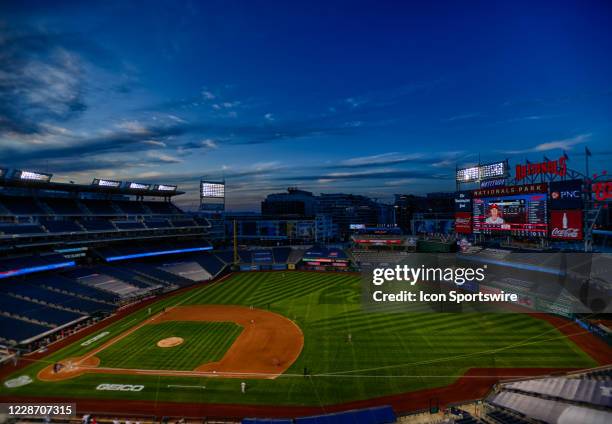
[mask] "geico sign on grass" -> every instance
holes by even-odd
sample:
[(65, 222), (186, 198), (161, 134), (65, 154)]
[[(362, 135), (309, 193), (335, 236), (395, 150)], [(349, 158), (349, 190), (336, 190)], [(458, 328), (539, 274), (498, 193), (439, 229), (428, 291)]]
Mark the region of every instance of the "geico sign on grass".
[(116, 384), (102, 383), (104, 384), (99, 384), (96, 388), (96, 390), (103, 391), (120, 391), (139, 392), (143, 390), (145, 386), (143, 385)]
[(95, 342), (108, 335), (110, 333), (107, 331), (105, 331), (93, 337), (82, 343), (81, 342), (81, 346), (87, 346)]

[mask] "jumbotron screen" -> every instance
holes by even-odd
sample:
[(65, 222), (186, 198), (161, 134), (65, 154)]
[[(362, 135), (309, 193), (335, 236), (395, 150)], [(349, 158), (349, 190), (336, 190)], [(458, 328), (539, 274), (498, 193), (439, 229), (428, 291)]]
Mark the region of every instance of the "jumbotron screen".
[(223, 183), (219, 183), (201, 182), (201, 196), (207, 198), (221, 198), (225, 197), (225, 186)]
[(538, 237), (546, 237), (548, 229), (547, 214), (547, 193), (532, 193), (506, 196), (477, 198), (473, 198), (473, 232), (485, 234), (505, 234), (517, 236)]

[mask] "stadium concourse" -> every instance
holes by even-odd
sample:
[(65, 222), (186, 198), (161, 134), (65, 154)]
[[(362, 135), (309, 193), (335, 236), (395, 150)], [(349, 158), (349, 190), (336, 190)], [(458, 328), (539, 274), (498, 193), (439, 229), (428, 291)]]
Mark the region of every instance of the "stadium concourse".
[[(174, 204), (173, 197), (182, 194), (176, 186), (136, 184), (97, 179), (90, 185), (54, 183), (50, 177), (39, 179), (0, 178), (0, 326), (2, 401), (9, 399), (5, 391), (48, 383), (40, 398), (33, 394), (27, 399), (51, 401), (75, 379), (104, 389), (78, 399), (78, 416), (95, 415), (99, 423), (117, 419), (143, 422), (178, 421), (184, 414), (189, 422), (276, 422), (290, 424), (419, 422), (494, 423), (610, 423), (610, 348), (601, 324), (553, 316), (465, 317), (462, 323), (451, 317), (427, 318), (430, 327), (442, 333), (438, 352), (426, 343), (433, 343), (407, 320), (361, 314), (359, 305), (359, 280), (355, 271), (374, 264), (389, 265), (400, 263), (417, 249), (450, 251), (453, 243), (446, 240), (419, 240), (399, 234), (356, 235), (349, 244), (265, 247), (252, 246), (235, 250), (212, 242), (210, 221), (201, 216), (184, 212)], [(262, 392), (265, 397), (245, 404), (228, 402), (221, 390), (205, 392), (224, 401), (207, 403), (200, 393), (181, 392), (184, 402), (176, 402), (175, 393), (155, 393), (155, 401), (128, 394), (126, 399), (116, 399), (95, 376), (142, 376), (148, 373), (173, 378), (166, 387), (183, 388), (181, 373), (201, 372), (196, 381), (230, 380), (240, 377), (231, 372), (211, 377), (226, 352), (248, 346), (243, 340), (256, 334), (271, 340), (278, 336), (269, 327), (240, 332), (274, 316), (287, 324), (284, 332), (302, 339), (285, 358), (286, 348), (265, 359), (266, 372), (249, 372), (249, 385), (264, 384), (276, 378), (281, 391), (295, 397), (281, 405), (274, 405), (275, 391)], [(474, 355), (492, 343), (521, 342), (531, 328), (558, 332), (558, 336), (538, 346), (501, 358), (503, 365), (497, 368), (495, 355), (492, 362), (464, 362), (448, 367), (431, 383), (423, 374), (412, 380), (392, 381), (393, 372), (381, 374), (390, 381), (378, 393), (369, 382), (377, 375), (360, 375), (342, 387), (312, 382), (318, 377), (339, 377), (333, 372), (310, 373), (312, 365), (299, 362), (306, 349), (311, 358), (321, 358), (320, 368), (335, 360), (364, 361), (375, 370), (382, 363), (400, 367), (406, 364), (393, 362), (405, 355), (419, 354), (429, 372), (428, 360), (448, 362), (447, 344), (467, 351), (458, 357)], [(526, 257), (516, 259), (495, 248), (463, 252), (463, 260), (494, 260), (514, 269), (547, 265)], [(522, 288), (524, 297), (536, 292), (545, 297), (549, 294), (535, 282), (520, 279), (517, 271), (511, 280), (500, 279), (499, 284)], [(151, 345), (170, 352), (186, 348), (184, 358), (168, 356), (159, 363), (134, 341), (149, 340)], [(352, 338), (381, 336), (388, 329), (394, 330), (380, 339), (381, 345), (353, 346)], [(327, 400), (299, 398), (307, 391), (312, 396), (314, 384), (322, 384)], [(607, 258), (595, 258), (596, 272), (605, 273), (611, 268)], [(482, 325), (491, 339), (475, 337), (468, 327)], [(83, 354), (99, 360), (80, 364), (69, 360)], [(186, 339), (200, 330), (202, 336), (195, 347)], [(54, 381), (44, 383), (42, 369), (51, 369)], [(292, 367), (296, 383), (281, 379)], [(383, 345), (392, 358), (375, 356)], [(341, 328), (342, 336), (331, 341), (329, 335)], [(308, 342), (308, 336), (327, 349)], [(206, 321), (207, 325), (193, 326), (195, 321)], [(347, 324), (354, 333), (343, 334)], [(350, 391), (359, 384), (358, 396)], [(520, 380), (504, 381), (520, 374)], [(75, 383), (75, 394), (83, 388)]]

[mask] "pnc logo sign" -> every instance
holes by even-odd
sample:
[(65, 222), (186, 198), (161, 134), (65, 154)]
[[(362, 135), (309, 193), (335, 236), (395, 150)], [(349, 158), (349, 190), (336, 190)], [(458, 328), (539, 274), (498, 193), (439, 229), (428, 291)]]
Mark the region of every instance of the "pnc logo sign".
[(569, 191), (555, 191), (551, 193), (551, 197), (555, 200), (569, 200), (580, 199), (581, 194), (579, 190), (571, 190)]

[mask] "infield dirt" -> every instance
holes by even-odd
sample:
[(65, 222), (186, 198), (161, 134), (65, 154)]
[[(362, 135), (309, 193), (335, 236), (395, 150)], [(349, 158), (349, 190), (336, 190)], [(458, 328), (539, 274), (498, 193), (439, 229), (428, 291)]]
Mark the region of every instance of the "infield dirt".
[[(304, 339), (301, 329), (291, 320), (281, 315), (263, 310), (231, 305), (194, 305), (173, 307), (150, 318), (112, 339), (85, 355), (59, 361), (61, 370), (54, 372), (54, 364), (49, 365), (38, 373), (38, 379), (45, 381), (56, 381), (68, 379), (87, 373), (180, 376), (198, 376), (236, 378), (244, 377), (274, 379), (284, 372), (299, 356), (303, 347)], [(233, 322), (244, 329), (225, 354), (219, 361), (202, 364), (192, 371), (110, 368), (100, 367), (100, 360), (95, 355), (120, 340), (128, 336), (145, 325), (152, 325), (170, 321)]]

